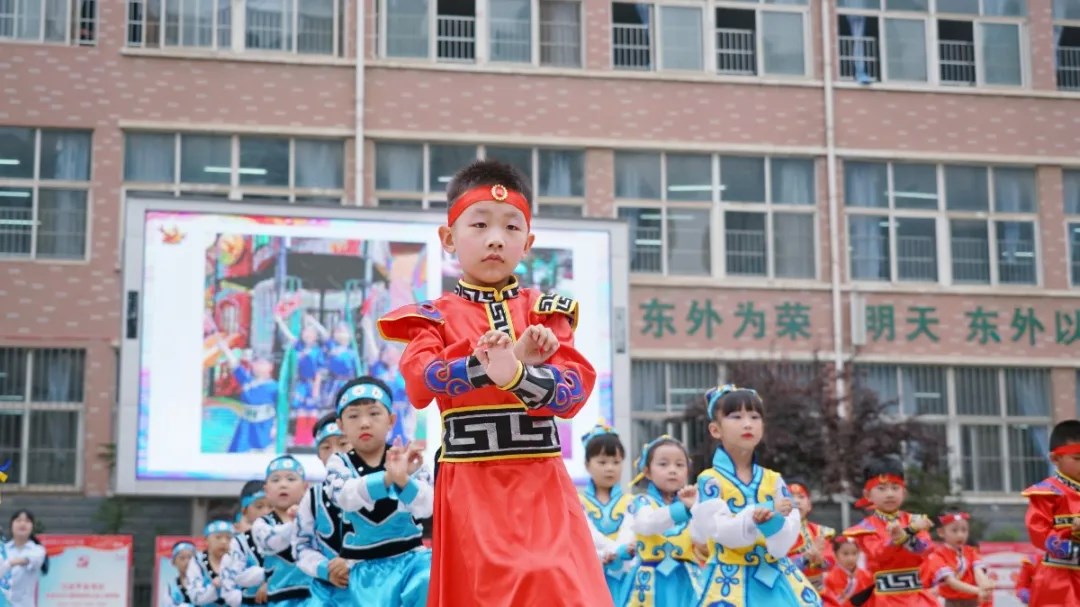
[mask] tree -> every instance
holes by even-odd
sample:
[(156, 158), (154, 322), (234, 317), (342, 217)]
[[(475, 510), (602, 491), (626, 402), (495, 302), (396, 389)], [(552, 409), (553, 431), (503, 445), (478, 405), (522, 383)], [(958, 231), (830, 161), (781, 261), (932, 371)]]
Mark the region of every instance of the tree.
[[(907, 464), (933, 474), (946, 474), (943, 444), (930, 428), (914, 419), (903, 419), (889, 412), (891, 403), (883, 403), (848, 366), (841, 376), (848, 388), (846, 397), (838, 398), (835, 389), (837, 373), (834, 367), (819, 361), (800, 363), (783, 361), (766, 363), (737, 362), (728, 365), (728, 382), (757, 390), (765, 404), (765, 438), (757, 453), (761, 463), (788, 476), (802, 476), (822, 495), (847, 494), (854, 499), (861, 498), (864, 466), (870, 458), (894, 454), (904, 455)], [(707, 468), (716, 445), (709, 434), (705, 401), (701, 399), (688, 407), (682, 418), (696, 431), (690, 445), (696, 469)]]

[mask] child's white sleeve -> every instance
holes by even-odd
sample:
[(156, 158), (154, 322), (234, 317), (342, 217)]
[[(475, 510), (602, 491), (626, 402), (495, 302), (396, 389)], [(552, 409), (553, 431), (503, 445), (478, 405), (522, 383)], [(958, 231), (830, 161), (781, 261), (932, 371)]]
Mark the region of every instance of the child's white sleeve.
[(381, 471), (369, 474), (361, 477), (355, 476), (341, 454), (333, 454), (327, 462), (327, 474), (323, 489), (328, 491), (331, 501), (343, 511), (348, 512), (354, 512), (364, 509), (372, 509), (377, 500), (389, 496), (389, 489), (385, 482), (385, 473)]
[(314, 511), (318, 508), (317, 493), (323, 490), (319, 484), (306, 491), (298, 510), (297, 521), (296, 556), (297, 565), (306, 575), (328, 581), (328, 560), (317, 547), (315, 535), (315, 516)]
[(712, 540), (725, 547), (738, 548), (749, 546), (756, 542), (759, 532), (753, 521), (752, 515), (753, 509), (749, 507), (736, 514), (732, 514), (725, 501), (721, 499), (711, 499), (699, 502), (693, 507), (690, 525), (691, 540), (695, 543), (704, 544), (708, 540)]
[[(637, 541), (637, 535), (634, 530), (634, 525), (635, 515), (628, 510), (623, 515), (624, 519), (620, 527), (619, 532), (614, 542), (616, 552), (621, 548), (627, 551), (636, 545)], [(628, 556), (626, 551), (622, 554)]]
[(588, 525), (595, 550), (599, 559), (604, 560), (608, 554), (614, 554), (616, 547), (614, 542), (603, 534), (589, 521)]
[(195, 557), (189, 562), (186, 574), (188, 596), (195, 605), (203, 605), (211, 603), (217, 599), (218, 589), (211, 584), (206, 583), (201, 566), (197, 563), (197, 559)]
[(668, 506), (658, 508), (648, 501), (639, 498), (631, 524), (635, 535), (644, 536), (661, 534), (677, 525), (690, 520), (690, 513), (681, 501), (677, 501)]
[(260, 518), (252, 525), (251, 533), (257, 548), (265, 555), (280, 553), (291, 548), (296, 527), (295, 522), (286, 522), (278, 524), (271, 524), (264, 519)]
[[(783, 525), (780, 530), (771, 535), (765, 535), (766, 551), (775, 558), (779, 559), (787, 556), (799, 537), (801, 528), (801, 514), (797, 508), (793, 508), (791, 512), (783, 519)], [(774, 513), (775, 518), (780, 517), (779, 513)], [(766, 530), (760, 529), (763, 534)]]
[(40, 570), (46, 558), (46, 551), (44, 547), (35, 543), (27, 545), (27, 556), (28, 564), (24, 566), (27, 572), (36, 572)]
[(433, 513), (434, 494), (430, 471), (424, 464), (410, 477), (404, 488), (399, 489), (395, 488), (398, 501), (402, 503), (415, 519), (423, 519), (430, 518)]

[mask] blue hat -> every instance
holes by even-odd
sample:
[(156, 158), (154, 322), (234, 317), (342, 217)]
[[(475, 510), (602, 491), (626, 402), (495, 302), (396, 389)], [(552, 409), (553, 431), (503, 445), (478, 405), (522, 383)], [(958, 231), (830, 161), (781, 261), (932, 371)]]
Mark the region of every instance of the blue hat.
[(298, 473), (302, 480), (304, 477), (304, 470), (299, 461), (290, 455), (287, 455), (278, 457), (271, 461), (267, 468), (266, 473), (268, 479), (274, 472), (281, 471), (288, 471)]
[(172, 558), (174, 559), (181, 553), (185, 551), (190, 551), (193, 555), (196, 551), (196, 547), (192, 542), (182, 541), (173, 546), (172, 553)]
[(707, 409), (708, 417), (711, 421), (714, 417), (714, 412), (717, 402), (724, 396), (730, 393), (738, 391), (748, 391), (756, 396), (757, 392), (750, 388), (739, 387), (733, 384), (726, 384), (721, 386), (713, 388), (707, 391), (705, 396), (707, 404)]
[(321, 445), (322, 442), (327, 439), (336, 436), (343, 436), (342, 432), (337, 424), (333, 422), (329, 422), (321, 428), (315, 437), (315, 446)]
[(392, 412), (392, 400), (390, 395), (379, 386), (372, 383), (360, 383), (352, 386), (342, 393), (338, 400), (336, 409), (339, 416), (344, 409), (359, 400), (373, 400), (381, 403), (386, 407), (389, 412)]
[(645, 475), (646, 464), (650, 451), (658, 445), (662, 441), (668, 440), (678, 442), (675, 438), (668, 434), (664, 434), (643, 445), (641, 454), (635, 462), (635, 468), (638, 472), (631, 481), (631, 485), (635, 485), (643, 479)]
[(249, 507), (255, 502), (266, 497), (266, 493), (263, 491), (258, 491), (249, 495), (242, 497), (240, 501), (241, 505), (241, 511), (245, 510)]
[(581, 438), (583, 446), (587, 448), (589, 442), (593, 439), (606, 434), (617, 435), (616, 431), (602, 420)]
[(229, 533), (230, 535), (234, 533), (234, 529), (233, 524), (223, 520), (216, 520), (207, 524), (204, 530), (204, 536), (208, 537), (214, 534), (221, 533)]

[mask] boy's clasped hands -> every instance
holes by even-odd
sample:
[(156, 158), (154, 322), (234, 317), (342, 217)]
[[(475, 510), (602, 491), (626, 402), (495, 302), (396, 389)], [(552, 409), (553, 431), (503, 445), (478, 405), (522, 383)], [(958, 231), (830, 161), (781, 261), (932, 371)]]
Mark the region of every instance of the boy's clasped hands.
[(515, 343), (508, 334), (492, 329), (480, 337), (474, 350), (474, 355), (480, 362), (486, 374), (496, 386), (507, 386), (517, 377), (520, 365), (534, 366), (544, 363), (559, 349), (560, 343), (552, 330), (542, 325), (532, 325), (525, 330)]

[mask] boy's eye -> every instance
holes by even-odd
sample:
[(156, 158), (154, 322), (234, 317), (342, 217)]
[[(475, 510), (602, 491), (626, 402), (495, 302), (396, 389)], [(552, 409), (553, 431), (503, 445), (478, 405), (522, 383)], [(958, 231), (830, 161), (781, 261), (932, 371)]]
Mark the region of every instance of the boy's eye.
[(477, 222), (473, 224), (472, 223), (472, 227), (482, 229), (486, 227), (486, 223), (482, 222)]

